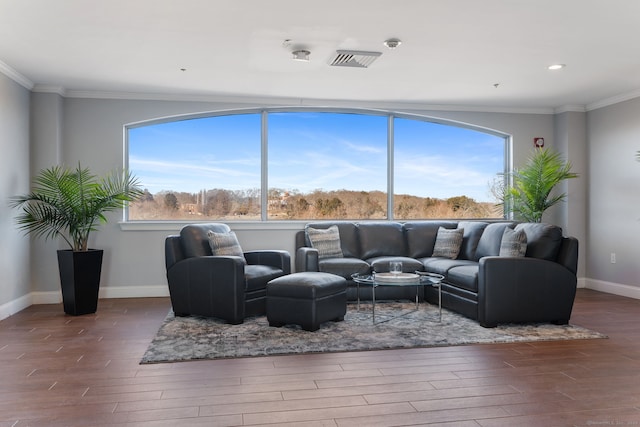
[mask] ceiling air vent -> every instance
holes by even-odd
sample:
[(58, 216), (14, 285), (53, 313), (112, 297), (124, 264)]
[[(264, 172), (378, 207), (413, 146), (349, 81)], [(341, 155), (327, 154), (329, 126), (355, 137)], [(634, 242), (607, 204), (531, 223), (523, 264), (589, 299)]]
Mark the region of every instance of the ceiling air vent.
[(330, 65), (333, 66), (366, 68), (378, 58), (382, 54), (378, 52), (358, 51), (342, 50), (337, 50), (335, 57), (331, 60)]

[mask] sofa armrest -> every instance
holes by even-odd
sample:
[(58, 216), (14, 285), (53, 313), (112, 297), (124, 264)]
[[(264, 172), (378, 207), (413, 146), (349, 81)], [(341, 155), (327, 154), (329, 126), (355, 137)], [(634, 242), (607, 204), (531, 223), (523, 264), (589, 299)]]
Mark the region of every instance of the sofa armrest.
[(296, 250), (295, 267), (295, 271), (298, 272), (315, 271), (319, 271), (318, 250), (313, 248), (307, 247), (301, 247)]
[(478, 319), (481, 325), (491, 327), (498, 323), (513, 322), (542, 322), (567, 323), (570, 317), (576, 292), (577, 278), (573, 272), (556, 262), (526, 257), (496, 257), (492, 256), (479, 259), (478, 286)]
[(215, 313), (215, 316), (225, 319), (232, 323), (241, 323), (245, 313), (244, 294), (245, 290), (244, 261), (240, 256), (206, 256), (188, 258), (177, 262), (167, 270), (167, 278), (173, 309), (176, 314), (207, 313)]
[(291, 274), (291, 261), (289, 252), (284, 250), (255, 250), (244, 252), (245, 258), (248, 264), (255, 265), (266, 265), (278, 268), (283, 270), (284, 274)]

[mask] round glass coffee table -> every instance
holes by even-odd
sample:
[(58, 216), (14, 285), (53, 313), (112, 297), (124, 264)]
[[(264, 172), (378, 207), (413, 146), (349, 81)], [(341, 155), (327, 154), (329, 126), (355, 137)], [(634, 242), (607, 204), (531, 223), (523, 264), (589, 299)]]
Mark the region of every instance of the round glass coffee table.
[(375, 323), (375, 307), (376, 303), (375, 290), (377, 286), (414, 286), (416, 290), (415, 302), (416, 304), (416, 311), (419, 307), (418, 295), (419, 286), (430, 286), (438, 288), (438, 297), (439, 321), (443, 320), (442, 319), (441, 290), (441, 282), (444, 278), (443, 275), (432, 273), (415, 271), (415, 273), (384, 273), (362, 274), (354, 274), (351, 276), (357, 287), (357, 308), (360, 309), (360, 285), (372, 287), (372, 313), (373, 323)]

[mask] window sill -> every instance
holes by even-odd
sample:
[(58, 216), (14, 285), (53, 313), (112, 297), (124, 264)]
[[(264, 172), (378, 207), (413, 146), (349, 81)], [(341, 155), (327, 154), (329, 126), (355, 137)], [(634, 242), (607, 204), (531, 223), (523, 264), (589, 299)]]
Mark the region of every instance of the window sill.
[[(228, 225), (233, 230), (302, 230), (309, 221), (235, 221), (215, 221), (203, 221), (200, 223), (217, 222), (222, 222)], [(178, 232), (184, 226), (188, 224), (199, 223), (192, 221), (119, 221), (119, 226), (122, 231), (173, 231)]]

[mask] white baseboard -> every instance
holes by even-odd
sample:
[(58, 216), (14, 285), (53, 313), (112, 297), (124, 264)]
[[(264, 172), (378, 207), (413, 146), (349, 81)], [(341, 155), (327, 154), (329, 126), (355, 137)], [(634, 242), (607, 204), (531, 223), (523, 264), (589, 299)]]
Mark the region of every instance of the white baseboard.
[(577, 281), (577, 288), (585, 288), (587, 287), (586, 284), (587, 279), (583, 278), (578, 278)]
[(592, 279), (586, 279), (586, 288), (603, 292), (612, 294), (636, 299), (640, 299), (640, 287), (633, 286), (609, 282)]
[(0, 320), (4, 319), (28, 307), (33, 304), (32, 297), (30, 294), (27, 294), (7, 303), (0, 305)]
[[(57, 304), (62, 302), (62, 298), (61, 291), (32, 292), (0, 306), (0, 321), (32, 305), (47, 304)], [(109, 286), (100, 288), (99, 295), (99, 299), (120, 298), (168, 297), (169, 294), (167, 285), (158, 285), (156, 286)]]
[(101, 287), (99, 293), (99, 298), (133, 298), (156, 297), (169, 297), (168, 285), (155, 285), (153, 286), (115, 286)]
[(61, 291), (57, 291), (37, 292), (33, 292), (30, 294), (32, 298), (32, 302), (34, 305), (45, 304), (56, 304), (62, 302), (62, 296)]

